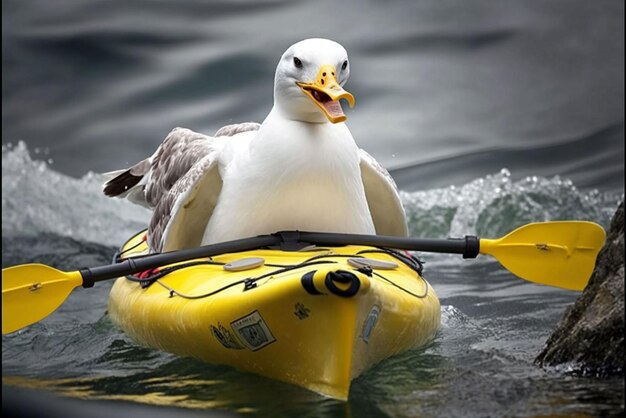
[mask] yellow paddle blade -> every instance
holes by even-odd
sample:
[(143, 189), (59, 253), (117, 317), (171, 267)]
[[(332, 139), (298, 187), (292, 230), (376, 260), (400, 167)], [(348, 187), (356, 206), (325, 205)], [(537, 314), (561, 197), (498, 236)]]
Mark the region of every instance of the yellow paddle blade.
[(594, 268), (597, 255), (605, 242), (605, 230), (599, 225), (591, 222), (581, 221), (554, 221), (552, 222), (527, 224), (498, 239), (480, 239), (480, 253), (492, 255), (507, 269), (521, 278), (541, 284), (572, 290), (582, 291), (586, 286)]
[(67, 273), (42, 264), (26, 264), (2, 269), (2, 334), (11, 333), (41, 320), (50, 314), (62, 304), (75, 287), (82, 285), (83, 281), (82, 277), (78, 271)]

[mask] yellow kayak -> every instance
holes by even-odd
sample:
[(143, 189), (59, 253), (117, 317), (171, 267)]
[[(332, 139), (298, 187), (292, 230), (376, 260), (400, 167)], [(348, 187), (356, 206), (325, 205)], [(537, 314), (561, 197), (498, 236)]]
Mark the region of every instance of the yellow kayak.
[[(294, 251), (263, 249), (232, 253), (181, 262), (140, 274), (117, 279), (110, 293), (109, 312), (112, 320), (139, 343), (176, 354), (194, 357), (209, 363), (230, 365), (239, 369), (300, 386), (337, 399), (347, 399), (351, 381), (373, 365), (391, 356), (423, 345), (433, 338), (440, 324), (440, 303), (434, 290), (421, 276), (421, 264), (407, 253), (373, 247), (348, 245), (335, 247), (307, 247)], [(147, 250), (143, 231), (129, 240), (120, 251), (120, 260), (143, 255)]]

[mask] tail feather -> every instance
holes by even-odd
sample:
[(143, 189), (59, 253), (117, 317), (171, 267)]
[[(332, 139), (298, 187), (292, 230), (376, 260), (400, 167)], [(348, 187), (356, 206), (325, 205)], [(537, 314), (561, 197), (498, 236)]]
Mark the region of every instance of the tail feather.
[(106, 181), (103, 185), (103, 191), (106, 196), (111, 197), (125, 198), (134, 203), (149, 208), (151, 206), (146, 202), (145, 187), (146, 181), (150, 174), (152, 158), (148, 158), (127, 169), (119, 170), (103, 173)]
[(122, 174), (126, 171), (128, 171), (128, 169), (122, 169), (118, 170), (102, 173), (101, 174), (105, 179), (107, 182)]
[(122, 173), (115, 172), (107, 173), (104, 175), (116, 173), (117, 175), (104, 183), (103, 187), (103, 191), (106, 196), (113, 197), (123, 197), (141, 181), (144, 176), (139, 174), (139, 176), (131, 174), (131, 168), (126, 170), (120, 170)]

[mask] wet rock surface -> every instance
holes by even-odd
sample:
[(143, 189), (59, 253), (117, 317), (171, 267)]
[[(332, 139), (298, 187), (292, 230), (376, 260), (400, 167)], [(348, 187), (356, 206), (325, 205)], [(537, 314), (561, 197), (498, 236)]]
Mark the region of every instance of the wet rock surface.
[(599, 253), (595, 269), (584, 292), (568, 310), (547, 342), (543, 350), (535, 360), (540, 366), (553, 366), (562, 365), (571, 366), (572, 371), (586, 375), (607, 376), (623, 374), (624, 370), (624, 235), (624, 203), (622, 200), (612, 220), (604, 247)]

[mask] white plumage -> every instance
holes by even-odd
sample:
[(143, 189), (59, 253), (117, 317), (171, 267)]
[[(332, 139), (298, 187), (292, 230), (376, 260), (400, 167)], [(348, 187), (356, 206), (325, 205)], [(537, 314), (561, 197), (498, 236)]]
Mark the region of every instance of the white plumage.
[(262, 124), (250, 123), (225, 126), (212, 137), (179, 128), (174, 129), (151, 157), (126, 170), (109, 173), (111, 178), (104, 185), (105, 194), (125, 198), (154, 209), (148, 232), (151, 251), (166, 251), (286, 230), (395, 235), (407, 235), (405, 215), (394, 182), (386, 171), (370, 156), (358, 148), (347, 126), (339, 101), (346, 98), (352, 105), (353, 97), (342, 88), (349, 76), (349, 65), (346, 51), (341, 45), (326, 39), (308, 39), (292, 45), (282, 56), (277, 67), (274, 84), (274, 106)]

